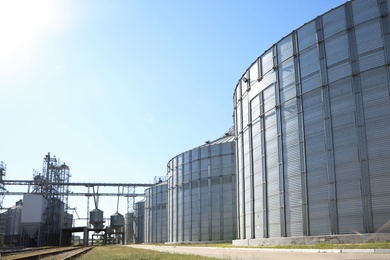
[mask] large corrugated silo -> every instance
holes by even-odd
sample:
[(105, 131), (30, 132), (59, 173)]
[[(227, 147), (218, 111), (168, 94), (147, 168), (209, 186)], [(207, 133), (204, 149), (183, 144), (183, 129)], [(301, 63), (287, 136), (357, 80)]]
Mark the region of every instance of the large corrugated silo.
[[(233, 242), (237, 245), (261, 245), (273, 243), (316, 243), (327, 241), (350, 243), (389, 239), (390, 160), (390, 59), (389, 22), (390, 0), (351, 0), (306, 23), (271, 46), (251, 64), (238, 81), (235, 90), (233, 100), (237, 153), (238, 213), (238, 240)], [(281, 17), (287, 24), (291, 17)]]
[(21, 199), (20, 201), (16, 202), (16, 205), (10, 208), (3, 214), (4, 216), (4, 220), (3, 220), (5, 225), (4, 228), (4, 243), (8, 245), (19, 245), (20, 237), (22, 229), (21, 228), (22, 203)]
[(236, 188), (235, 165), (235, 148), (233, 132), (229, 132), (223, 137), (211, 142), (207, 140), (206, 144), (178, 155), (170, 160), (168, 164), (168, 242), (172, 243), (189, 242), (214, 242), (231, 241), (235, 238), (236, 230)]
[(139, 201), (134, 204), (133, 226), (133, 242), (136, 243), (143, 243), (144, 241), (144, 217), (145, 201)]
[(144, 221), (145, 231), (145, 243), (160, 243), (167, 242), (167, 186), (167, 182), (161, 182), (145, 190), (145, 217)]

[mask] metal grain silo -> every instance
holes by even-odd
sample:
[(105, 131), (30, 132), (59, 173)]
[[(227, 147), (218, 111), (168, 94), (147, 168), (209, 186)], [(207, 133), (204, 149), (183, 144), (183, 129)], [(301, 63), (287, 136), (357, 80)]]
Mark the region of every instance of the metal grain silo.
[(155, 185), (145, 190), (145, 222), (145, 243), (158, 243), (167, 242), (167, 186), (167, 182), (163, 182)]
[(235, 238), (236, 228), (236, 188), (235, 165), (235, 149), (233, 132), (229, 132), (223, 137), (211, 142), (207, 140), (206, 144), (178, 155), (168, 162), (168, 242), (175, 243), (179, 242), (216, 241), (230, 241)]
[(103, 229), (103, 225), (104, 221), (103, 216), (103, 211), (102, 211), (98, 209), (93, 209), (95, 210), (90, 211), (90, 218), (89, 222), (92, 224), (95, 229)]
[(390, 165), (390, 79), (390, 43), (388, 39), (390, 0), (352, 0), (308, 22), (272, 46), (253, 62), (238, 81), (234, 94), (234, 118), (236, 138), (236, 158), (238, 197), (238, 239), (235, 244), (268, 244), (272, 241), (293, 243), (320, 242), (334, 239), (340, 242), (365, 242), (364, 238), (388, 240), (390, 231), (388, 199), (390, 195), (390, 176), (388, 172)]
[(113, 235), (114, 235), (114, 239), (113, 241), (118, 244), (120, 243), (124, 243), (124, 218), (122, 214), (116, 213), (110, 216), (110, 228), (113, 230), (107, 231), (108, 234)]
[(4, 224), (4, 242), (7, 244), (15, 244), (13, 245), (19, 244), (21, 232), (22, 231), (21, 224), (22, 206), (22, 202), (21, 200), (16, 203), (16, 205), (8, 209), (4, 214), (3, 222)]
[(110, 216), (110, 226), (115, 229), (118, 230), (122, 228), (124, 224), (124, 217), (120, 213), (116, 213)]
[(124, 236), (125, 242), (123, 243), (128, 244), (132, 244), (134, 241), (134, 234), (133, 225), (134, 213), (130, 212), (132, 213), (126, 213), (125, 216), (124, 232), (125, 232)]
[(144, 241), (144, 225), (145, 205), (145, 201), (139, 201), (134, 204), (133, 226), (133, 242), (136, 243), (143, 243)]
[(17, 204), (7, 210), (6, 217), (5, 234), (8, 235), (20, 235), (21, 229), (21, 220), (22, 204)]

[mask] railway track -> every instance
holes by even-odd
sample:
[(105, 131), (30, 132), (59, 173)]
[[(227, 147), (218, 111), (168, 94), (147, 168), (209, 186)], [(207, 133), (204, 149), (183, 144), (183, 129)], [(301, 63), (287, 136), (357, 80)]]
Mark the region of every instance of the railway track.
[(28, 251), (22, 250), (15, 251), (2, 253), (0, 259), (3, 260), (11, 260), (27, 259), (32, 260), (36, 259), (45, 260), (60, 260), (73, 259), (87, 252), (92, 249), (91, 245), (90, 247), (64, 247), (58, 248), (42, 249), (32, 250)]

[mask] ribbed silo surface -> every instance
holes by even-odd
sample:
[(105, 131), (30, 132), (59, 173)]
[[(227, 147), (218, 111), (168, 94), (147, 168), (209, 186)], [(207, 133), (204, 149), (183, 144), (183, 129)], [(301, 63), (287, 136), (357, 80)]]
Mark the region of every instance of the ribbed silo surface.
[(15, 206), (8, 209), (8, 210), (5, 214), (5, 235), (20, 235), (21, 233), (21, 222), (22, 206)]
[(234, 149), (233, 136), (226, 136), (222, 138), (181, 154), (170, 160), (168, 164), (168, 242), (213, 241), (230, 241), (235, 238), (236, 230), (236, 187)]
[(134, 231), (133, 242), (136, 243), (143, 243), (144, 241), (144, 226), (145, 206), (145, 201), (139, 201), (134, 204), (133, 226), (133, 233)]
[(119, 228), (123, 227), (124, 223), (124, 219), (123, 215), (120, 214), (120, 213), (116, 213), (110, 216), (110, 226), (116, 229), (121, 229)]
[(389, 1), (365, 0), (354, 0), (346, 3), (307, 23), (282, 39), (261, 55), (247, 70), (237, 84), (234, 95), (234, 115), (237, 144), (238, 207), (239, 239), (366, 233), (390, 231), (388, 199), (390, 195), (390, 148), (390, 104), (389, 100), (390, 50)]
[(167, 185), (166, 181), (155, 185), (145, 190), (145, 217), (144, 221), (145, 225), (145, 243), (158, 243), (167, 242)]
[(89, 216), (90, 216), (90, 220), (88, 221), (95, 227), (93, 228), (99, 229), (103, 228), (104, 219), (103, 216), (103, 211), (102, 211), (98, 209), (93, 209), (95, 210), (90, 211)]
[(124, 232), (126, 233), (124, 234), (125, 240), (124, 244), (129, 244), (133, 243), (134, 235), (133, 227), (134, 213), (126, 213), (125, 216)]

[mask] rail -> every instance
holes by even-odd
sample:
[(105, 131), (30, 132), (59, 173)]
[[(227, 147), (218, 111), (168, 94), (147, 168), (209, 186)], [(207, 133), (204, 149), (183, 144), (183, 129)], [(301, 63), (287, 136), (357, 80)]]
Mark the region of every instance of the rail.
[(3, 252), (0, 259), (4, 260), (8, 260), (15, 259), (15, 260), (30, 259), (73, 259), (77, 256), (79, 256), (87, 252), (94, 247), (88, 246), (90, 247), (63, 247), (59, 248), (39, 249), (26, 251), (24, 250), (18, 250), (10, 252), (5, 253)]

